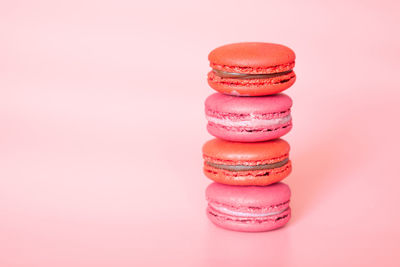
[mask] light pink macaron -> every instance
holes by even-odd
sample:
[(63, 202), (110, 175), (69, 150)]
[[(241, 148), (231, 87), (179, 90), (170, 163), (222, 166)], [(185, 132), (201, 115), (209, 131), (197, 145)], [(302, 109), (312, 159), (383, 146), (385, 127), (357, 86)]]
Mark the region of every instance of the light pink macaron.
[(283, 226), (288, 222), (291, 216), (291, 210), (289, 206), (291, 193), (289, 187), (283, 183), (277, 183), (272, 185), (260, 187), (261, 186), (235, 186), (216, 183), (211, 183), (206, 190), (206, 197), (208, 202), (207, 213), (208, 218), (216, 225), (223, 228), (236, 231), (255, 232), (274, 230)]
[(209, 96), (205, 102), (205, 111), (208, 122), (207, 128), (208, 132), (216, 137), (230, 141), (245, 142), (256, 142), (269, 140), (281, 137), (290, 131), (292, 127), (292, 120), (290, 112), (292, 105), (292, 101), (290, 97), (284, 94), (279, 94), (266, 96), (250, 97), (240, 97), (216, 93)]

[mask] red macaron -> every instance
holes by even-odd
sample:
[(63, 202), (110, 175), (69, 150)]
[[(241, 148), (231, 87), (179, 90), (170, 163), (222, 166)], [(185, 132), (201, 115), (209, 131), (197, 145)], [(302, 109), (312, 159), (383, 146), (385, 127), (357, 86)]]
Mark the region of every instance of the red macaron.
[(271, 43), (249, 42), (245, 43), (237, 43), (225, 45), (214, 49), (208, 56), (212, 70), (208, 75), (208, 82), (211, 87), (219, 92), (232, 95), (243, 96), (257, 96), (275, 94), (280, 92), (290, 87), (295, 82), (296, 76), (293, 70), (295, 63), (295, 53), (289, 48), (285, 46)]
[(246, 143), (232, 142), (216, 138), (206, 142), (203, 146), (204, 172), (207, 177), (219, 183), (233, 185), (252, 185), (265, 186), (282, 180), (290, 174), (292, 167), (289, 158), (289, 154), (290, 146), (284, 139), (277, 139), (265, 142), (251, 143)]

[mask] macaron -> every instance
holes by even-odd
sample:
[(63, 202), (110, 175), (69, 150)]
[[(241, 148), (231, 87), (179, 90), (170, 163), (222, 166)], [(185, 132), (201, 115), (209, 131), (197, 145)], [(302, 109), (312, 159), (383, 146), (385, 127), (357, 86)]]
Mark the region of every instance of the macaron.
[(220, 139), (212, 139), (204, 144), (202, 149), (204, 162), (203, 170), (205, 175), (212, 180), (222, 184), (237, 185), (252, 185), (263, 186), (275, 183), (280, 181), (288, 176), (293, 168), (289, 159), (289, 154), (290, 146), (284, 139), (277, 139), (269, 141), (256, 143), (246, 143), (232, 142)]
[(290, 97), (284, 94), (280, 94), (268, 96), (250, 97), (239, 97), (217, 93), (209, 96), (205, 102), (205, 107), (206, 119), (208, 120), (207, 129), (210, 134), (223, 139), (231, 141), (244, 142), (256, 142), (269, 140), (281, 137), (290, 131), (292, 127), (292, 119), (290, 114), (290, 110), (292, 105), (292, 101)]
[(223, 228), (236, 231), (255, 232), (267, 231), (279, 228), (285, 225), (289, 220), (291, 216), (291, 210), (289, 206), (291, 192), (287, 184), (279, 183), (264, 187), (254, 186), (235, 186), (212, 183), (206, 188), (206, 198), (208, 202), (207, 213), (208, 218), (216, 225)]
[(295, 63), (295, 53), (289, 48), (283, 45), (270, 43), (251, 42), (245, 43), (237, 43), (225, 45), (214, 49), (208, 56), (212, 70), (208, 74), (208, 82), (211, 87), (219, 92), (232, 95), (243, 96), (255, 96), (275, 94), (280, 92), (290, 87), (296, 81), (296, 76), (293, 70)]

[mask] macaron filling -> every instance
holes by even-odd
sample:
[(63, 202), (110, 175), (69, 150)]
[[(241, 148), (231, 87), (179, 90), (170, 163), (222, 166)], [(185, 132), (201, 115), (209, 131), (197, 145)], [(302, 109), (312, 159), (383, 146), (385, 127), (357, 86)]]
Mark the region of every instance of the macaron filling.
[(289, 160), (290, 159), (286, 158), (281, 161), (269, 164), (263, 164), (250, 166), (248, 165), (233, 165), (219, 164), (207, 161), (206, 160), (206, 164), (210, 166), (219, 169), (221, 169), (235, 172), (244, 171), (248, 171), (259, 170), (272, 169), (279, 168), (287, 164)]
[(219, 125), (227, 127), (242, 127), (261, 128), (270, 127), (272, 126), (285, 124), (291, 121), (291, 119), (292, 119), (290, 114), (284, 117), (276, 118), (258, 118), (255, 116), (251, 116), (251, 113), (248, 119), (244, 118), (242, 119), (244, 120), (233, 120), (228, 117), (222, 118), (215, 117), (213, 116), (209, 116), (207, 113), (206, 118), (209, 122)]
[(290, 70), (282, 72), (266, 74), (254, 74), (242, 73), (228, 72), (215, 69), (213, 69), (213, 72), (218, 76), (222, 78), (226, 78), (243, 79), (266, 79), (273, 78), (289, 74), (294, 71), (292, 70)]
[(258, 212), (245, 212), (231, 209), (227, 206), (214, 205), (214, 203), (209, 203), (209, 207), (212, 209), (221, 213), (233, 216), (242, 217), (263, 217), (279, 215), (279, 214), (283, 213), (289, 209), (289, 206), (285, 205), (284, 205), (283, 209), (266, 212), (256, 213)]

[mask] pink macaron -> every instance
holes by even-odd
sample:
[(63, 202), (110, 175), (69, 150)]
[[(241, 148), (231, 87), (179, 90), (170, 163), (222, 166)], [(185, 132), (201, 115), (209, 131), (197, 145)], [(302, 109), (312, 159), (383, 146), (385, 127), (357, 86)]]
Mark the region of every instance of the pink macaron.
[(236, 231), (253, 232), (270, 231), (284, 226), (289, 220), (291, 216), (291, 210), (289, 206), (291, 193), (289, 187), (283, 183), (278, 183), (268, 186), (261, 187), (259, 186), (235, 186), (216, 183), (211, 183), (206, 190), (206, 197), (208, 202), (207, 213), (208, 218), (216, 225), (223, 228)]
[(279, 94), (266, 96), (250, 97), (240, 97), (216, 93), (209, 96), (205, 102), (205, 111), (208, 122), (207, 128), (208, 132), (216, 137), (230, 141), (243, 142), (256, 142), (269, 140), (281, 137), (290, 131), (292, 127), (292, 121), (290, 111), (292, 105), (292, 101), (290, 97), (284, 94)]

